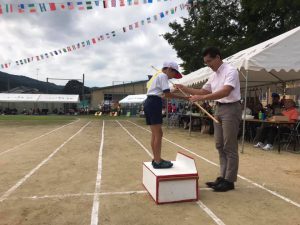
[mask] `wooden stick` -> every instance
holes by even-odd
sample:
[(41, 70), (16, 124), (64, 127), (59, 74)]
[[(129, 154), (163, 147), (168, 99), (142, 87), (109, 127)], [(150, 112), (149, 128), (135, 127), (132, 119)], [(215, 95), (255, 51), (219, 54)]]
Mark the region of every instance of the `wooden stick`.
[[(213, 116), (205, 109), (199, 104), (197, 102), (193, 102), (193, 104), (194, 104), (199, 108), (208, 116), (215, 122), (217, 123), (221, 123)], [(179, 88), (178, 88), (181, 93), (185, 96), (187, 97), (188, 95), (183, 91)], [(169, 82), (174, 85), (176, 85), (171, 81)]]
[[(194, 104), (199, 108), (208, 116), (215, 122), (217, 123), (221, 123), (219, 121), (206, 110), (199, 104), (197, 102), (193, 102), (193, 104)], [(187, 97), (188, 95), (184, 91), (179, 88), (178, 88), (181, 93), (185, 96)], [(154, 67), (154, 66), (150, 66), (157, 71), (160, 71), (158, 70)], [(170, 83), (174, 85), (176, 85), (171, 81), (169, 80)]]

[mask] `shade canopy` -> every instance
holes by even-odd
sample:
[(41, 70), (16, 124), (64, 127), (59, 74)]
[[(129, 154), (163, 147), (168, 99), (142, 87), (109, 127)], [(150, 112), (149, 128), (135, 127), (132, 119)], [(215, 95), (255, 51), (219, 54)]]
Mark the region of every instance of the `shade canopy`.
[[(226, 62), (237, 68), (240, 72), (241, 87), (245, 87), (245, 77), (248, 72), (248, 87), (251, 87), (281, 82), (300, 80), (300, 27), (298, 27), (276, 37), (249, 48), (241, 51), (225, 59), (224, 62)], [(205, 81), (213, 72), (210, 68), (204, 67), (184, 77), (176, 82), (185, 85), (190, 85)]]
[(142, 103), (146, 100), (147, 96), (148, 95), (142, 94), (138, 94), (140, 95), (129, 95), (127, 96), (123, 99), (119, 101), (120, 104), (133, 103)]

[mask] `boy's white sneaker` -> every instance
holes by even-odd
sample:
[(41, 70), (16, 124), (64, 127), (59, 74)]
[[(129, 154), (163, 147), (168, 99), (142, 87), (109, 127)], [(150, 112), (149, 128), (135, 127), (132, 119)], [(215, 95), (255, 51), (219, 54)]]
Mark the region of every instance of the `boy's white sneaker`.
[(263, 150), (272, 150), (273, 148), (274, 147), (270, 144), (267, 144), (264, 148), (263, 146)]
[(265, 145), (261, 142), (259, 142), (255, 145), (253, 146), (256, 148), (263, 148), (264, 146)]

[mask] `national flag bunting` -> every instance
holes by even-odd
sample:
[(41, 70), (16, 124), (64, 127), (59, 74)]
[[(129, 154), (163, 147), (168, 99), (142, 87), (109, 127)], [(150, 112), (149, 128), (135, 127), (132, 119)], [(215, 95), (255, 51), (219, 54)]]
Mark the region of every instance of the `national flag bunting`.
[(13, 5), (11, 4), (6, 4), (6, 13), (12, 13), (13, 11)]
[(54, 3), (49, 3), (50, 9), (51, 11), (55, 11), (56, 9), (56, 4)]
[(66, 3), (60, 3), (60, 8), (62, 11), (67, 9), (67, 5), (64, 4)]
[(108, 8), (108, 1), (107, 0), (103, 0), (103, 6), (104, 8)]
[(125, 6), (125, 0), (120, 0), (120, 6), (123, 7)]
[(74, 9), (74, 5), (73, 2), (67, 2), (67, 5), (69, 10), (73, 10)]
[[(53, 51), (48, 52), (43, 54), (34, 56), (34, 57), (22, 59), (22, 60), (13, 61), (14, 64), (18, 66), (30, 63), (34, 61), (38, 61), (59, 55), (60, 54), (74, 51), (83, 47), (92, 45), (97, 44), (97, 40), (99, 42), (116, 36), (116, 31), (112, 31), (93, 38), (91, 38), (88, 40)], [(133, 30), (134, 28), (138, 28), (142, 25), (151, 23), (151, 18), (153, 22), (159, 19), (157, 18), (163, 18), (167, 16), (176, 12), (176, 7), (169, 9), (160, 13), (139, 21), (129, 25), (128, 27), (122, 27), (123, 32), (127, 32), (129, 30)], [(18, 4), (18, 8), (14, 9), (18, 12), (23, 13), (25, 10), (30, 12), (37, 12), (38, 7), (41, 11), (45, 11), (48, 9), (45, 3), (32, 3), (30, 4)], [(74, 9), (73, 2), (66, 2), (68, 3), (48, 3), (51, 11), (55, 11), (57, 6), (61, 8), (61, 5), (63, 4), (67, 9), (71, 7)], [(88, 1), (86, 2), (76, 2), (78, 8), (82, 7), (86, 9), (93, 4), (93, 1)], [(4, 63), (0, 64), (3, 69), (11, 67), (11, 63)], [(7, 10), (10, 11), (10, 4), (5, 4)], [(3, 4), (0, 4), (0, 9), (2, 9)], [(180, 6), (186, 8), (182, 3)], [(109, 0), (103, 0), (107, 2)], [(28, 6), (28, 10), (27, 9)]]
[(86, 4), (86, 9), (89, 10), (93, 9), (92, 4), (92, 2), (91, 1), (87, 1)]
[(25, 4), (18, 4), (18, 12), (20, 13), (24, 13), (25, 11)]
[(85, 9), (82, 2), (77, 2), (78, 11), (79, 10), (84, 10)]
[(30, 13), (36, 13), (37, 12), (36, 9), (35, 4), (33, 3), (29, 4), (28, 3), (28, 8)]
[(47, 11), (45, 3), (39, 3), (40, 11), (42, 12)]

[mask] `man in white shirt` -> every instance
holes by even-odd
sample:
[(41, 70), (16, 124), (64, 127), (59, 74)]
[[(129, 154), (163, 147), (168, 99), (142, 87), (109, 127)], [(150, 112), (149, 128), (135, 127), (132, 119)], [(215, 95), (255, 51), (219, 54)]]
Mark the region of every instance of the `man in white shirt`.
[(240, 102), (241, 97), (240, 92), (240, 86), (239, 77), (237, 69), (226, 63), (223, 63), (219, 49), (213, 47), (209, 47), (203, 51), (203, 55), (204, 63), (214, 71), (213, 75), (208, 80), (202, 89), (195, 89), (186, 87), (182, 85), (177, 85), (175, 86), (192, 95), (189, 101), (196, 101), (215, 100), (217, 105), (215, 115), (220, 122), (219, 124), (214, 122), (214, 134), (216, 143), (216, 147), (219, 152), (220, 168), (220, 176), (213, 182), (208, 182), (205, 184), (218, 192), (223, 192), (234, 189), (234, 183), (237, 179), (239, 161), (238, 148), (238, 142), (237, 138), (242, 112)]
[(176, 78), (177, 79), (183, 77), (178, 71), (178, 67), (177, 63), (173, 62), (165, 62), (161, 71), (154, 75), (147, 84), (147, 98), (144, 104), (144, 109), (146, 120), (147, 125), (149, 125), (152, 133), (151, 146), (153, 153), (154, 158), (152, 162), (152, 166), (156, 169), (163, 169), (170, 168), (174, 165), (169, 161), (161, 159), (161, 145), (163, 133), (162, 130), (162, 97), (169, 98), (176, 98), (188, 100), (188, 97), (179, 96), (174, 94), (170, 93), (170, 89), (168, 79)]

